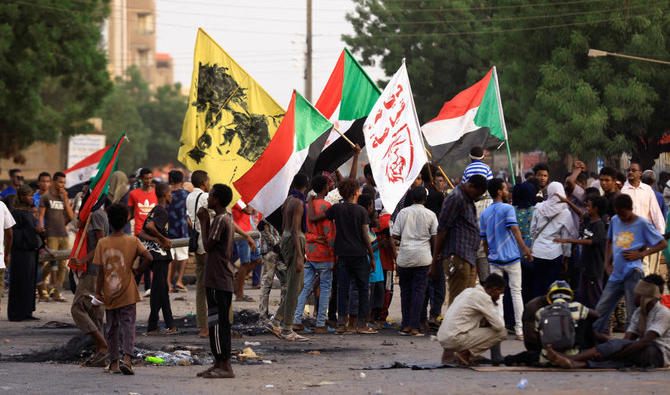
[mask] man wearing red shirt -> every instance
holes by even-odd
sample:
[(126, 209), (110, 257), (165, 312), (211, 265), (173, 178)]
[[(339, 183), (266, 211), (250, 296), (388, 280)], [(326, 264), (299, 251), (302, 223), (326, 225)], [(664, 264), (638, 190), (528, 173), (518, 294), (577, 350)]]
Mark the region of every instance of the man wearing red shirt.
[[(303, 331), (302, 318), (307, 298), (312, 290), (318, 273), (320, 292), (318, 304), (318, 313), (316, 321), (316, 333), (327, 333), (326, 322), (326, 314), (329, 303), (332, 283), (334, 256), (333, 246), (335, 231), (333, 222), (327, 218), (317, 222), (307, 221), (306, 246), (306, 263), (304, 267), (304, 286), (299, 296), (293, 322), (294, 331)], [(312, 188), (317, 195), (314, 199), (308, 202), (310, 216), (324, 214), (332, 205), (325, 200), (325, 196), (328, 192), (328, 178), (320, 174), (312, 179)]]
[[(128, 197), (129, 215), (129, 220), (134, 218), (134, 235), (140, 234), (147, 216), (156, 205), (158, 201), (155, 191), (152, 185), (152, 171), (146, 168), (140, 170), (139, 176), (141, 181), (141, 188), (135, 189), (130, 192)], [(151, 269), (147, 268), (144, 272), (145, 297), (150, 295), (151, 283)], [(136, 280), (138, 285), (142, 275), (141, 273), (136, 276)]]
[[(249, 296), (244, 294), (244, 285), (247, 275), (252, 272), (260, 264), (262, 260), (259, 247), (260, 243), (257, 243), (257, 247), (252, 251), (249, 247), (249, 245), (245, 240), (235, 241), (235, 249), (240, 260), (240, 267), (236, 275), (234, 284), (235, 288), (236, 301), (255, 302), (255, 300)], [(257, 212), (250, 206), (245, 206), (241, 200), (232, 208), (233, 219), (240, 229), (246, 233), (255, 230), (250, 217)]]

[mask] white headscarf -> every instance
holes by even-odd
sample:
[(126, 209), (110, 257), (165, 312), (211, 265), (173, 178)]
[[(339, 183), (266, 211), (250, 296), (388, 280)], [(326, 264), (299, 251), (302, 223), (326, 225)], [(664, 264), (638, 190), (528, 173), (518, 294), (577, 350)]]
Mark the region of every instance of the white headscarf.
[(544, 216), (551, 218), (557, 215), (567, 208), (567, 203), (561, 203), (559, 199), (556, 195), (557, 194), (563, 197), (566, 196), (564, 188), (562, 184), (558, 182), (551, 182), (547, 188), (547, 200), (543, 202), (539, 203), (535, 206), (535, 211)]

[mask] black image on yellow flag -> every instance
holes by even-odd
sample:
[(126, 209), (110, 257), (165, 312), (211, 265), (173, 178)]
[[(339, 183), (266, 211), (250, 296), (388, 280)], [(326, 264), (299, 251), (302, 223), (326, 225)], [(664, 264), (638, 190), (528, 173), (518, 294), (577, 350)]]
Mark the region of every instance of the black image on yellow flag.
[[(220, 183), (231, 185), (253, 166), (272, 139), (283, 118), (285, 111), (250, 75), (203, 30), (199, 28), (194, 53), (194, 64), (187, 110), (184, 118), (178, 158), (190, 171), (203, 170), (209, 174), (212, 184)], [(232, 201), (236, 202), (240, 195), (233, 189), (234, 195)]]
[[(242, 143), (237, 151), (238, 155), (251, 162), (256, 162), (271, 139), (268, 126), (270, 122), (276, 129), (283, 118), (283, 113), (268, 116), (263, 114), (250, 113), (247, 106), (247, 99), (246, 89), (240, 86), (227, 71), (225, 67), (200, 63), (198, 75), (198, 92), (196, 100), (191, 104), (196, 107), (198, 113), (205, 113), (205, 121), (208, 126), (198, 140), (197, 146), (188, 153), (198, 163), (206, 155), (206, 150), (212, 146), (212, 138), (210, 132), (222, 132), (223, 140), (217, 148), (218, 155), (225, 155), (229, 154), (234, 137), (238, 137)], [(222, 122), (224, 113), (232, 114), (232, 122), (227, 124)]]

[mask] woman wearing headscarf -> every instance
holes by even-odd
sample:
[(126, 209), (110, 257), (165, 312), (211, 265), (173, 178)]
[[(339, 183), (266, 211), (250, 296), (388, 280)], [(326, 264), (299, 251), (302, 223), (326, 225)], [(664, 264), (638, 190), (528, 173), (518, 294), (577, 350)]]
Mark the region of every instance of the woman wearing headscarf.
[(8, 310), (8, 321), (19, 321), (36, 319), (31, 315), (35, 309), (35, 290), (37, 281), (38, 259), (38, 251), (43, 243), (36, 230), (36, 219), (33, 213), (33, 190), (25, 184), (19, 187), (11, 213), (16, 223), (13, 228), (13, 241), (11, 249), (10, 268), (9, 266), (11, 282), (9, 291)]
[[(512, 193), (512, 202), (515, 207), (517, 221), (523, 240), (527, 247), (531, 248), (532, 242), (530, 231), (530, 227), (536, 202), (537, 187), (529, 181), (525, 181), (514, 186)], [(525, 305), (534, 295), (533, 272), (533, 262), (527, 260), (523, 258), (521, 259), (522, 277), (522, 297)]]
[(563, 258), (571, 255), (571, 244), (556, 244), (553, 240), (557, 238), (564, 239), (572, 237), (573, 220), (567, 204), (560, 201), (560, 196), (565, 196), (564, 186), (558, 182), (551, 182), (547, 188), (547, 200), (536, 205), (534, 211), (530, 228), (530, 234), (532, 241), (532, 249), (534, 260), (534, 296), (543, 295), (552, 283), (559, 279), (564, 270)]
[(108, 198), (111, 204), (122, 203), (122, 199), (127, 193), (129, 189), (128, 178), (124, 172), (120, 171), (116, 171), (111, 174), (109, 183)]
[[(115, 171), (110, 175), (109, 187), (107, 197), (110, 205), (119, 203), (128, 206), (129, 184), (129, 179), (123, 171)], [(129, 221), (124, 228), (124, 233), (132, 235)]]

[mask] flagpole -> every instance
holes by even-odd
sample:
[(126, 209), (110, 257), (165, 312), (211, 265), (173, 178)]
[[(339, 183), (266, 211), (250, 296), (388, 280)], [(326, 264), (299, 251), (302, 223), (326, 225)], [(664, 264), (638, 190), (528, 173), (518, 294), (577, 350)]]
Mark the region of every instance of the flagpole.
[(331, 127), (345, 140), (350, 144), (352, 148), (355, 148), (355, 144), (348, 138), (334, 125)]
[[(448, 182), (452, 189), (455, 188), (453, 184), (449, 178), (439, 164), (438, 163), (437, 167), (441, 173), (445, 178), (447, 182)], [(431, 160), (432, 162), (432, 155), (424, 145), (424, 148), (428, 156)]]
[(511, 173), (512, 184), (516, 184), (514, 167), (511, 155), (508, 136), (505, 122), (498, 81), (497, 71), (496, 66), (493, 66), (493, 72), (495, 80), (496, 92), (497, 99), (499, 110), (500, 115), (500, 119), (502, 126), (505, 139), (506, 150)]

